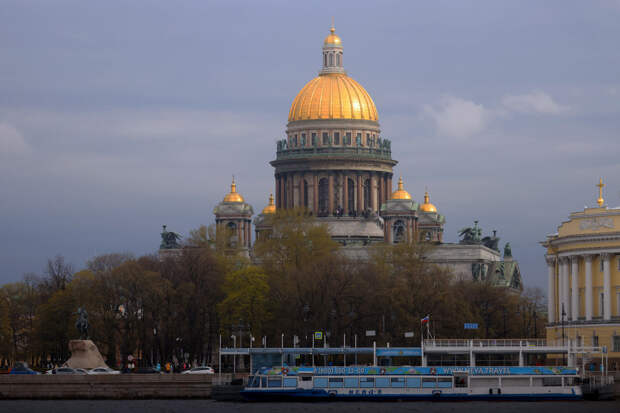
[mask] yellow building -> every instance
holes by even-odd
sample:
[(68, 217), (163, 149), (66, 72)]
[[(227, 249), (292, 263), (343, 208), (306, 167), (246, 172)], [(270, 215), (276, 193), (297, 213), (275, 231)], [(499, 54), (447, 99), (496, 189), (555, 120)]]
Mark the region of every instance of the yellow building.
[(616, 364), (620, 367), (620, 208), (608, 208), (604, 203), (602, 195), (603, 183), (601, 179), (598, 185), (599, 190), (598, 205), (594, 207), (586, 207), (583, 211), (570, 214), (568, 221), (562, 222), (556, 234), (549, 235), (542, 245), (547, 248), (546, 258), (548, 269), (548, 315), (547, 338), (548, 342), (560, 343), (563, 338), (579, 346), (607, 346), (611, 368)]

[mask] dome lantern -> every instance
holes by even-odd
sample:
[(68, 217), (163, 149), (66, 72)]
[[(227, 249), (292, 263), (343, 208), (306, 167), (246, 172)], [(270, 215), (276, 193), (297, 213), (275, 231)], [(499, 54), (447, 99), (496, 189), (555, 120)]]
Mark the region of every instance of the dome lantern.
[(330, 34), (325, 38), (323, 46), (323, 64), (322, 69), (319, 74), (338, 73), (345, 73), (343, 66), (343, 51), (342, 42), (339, 36), (336, 35), (334, 25), (330, 29)]

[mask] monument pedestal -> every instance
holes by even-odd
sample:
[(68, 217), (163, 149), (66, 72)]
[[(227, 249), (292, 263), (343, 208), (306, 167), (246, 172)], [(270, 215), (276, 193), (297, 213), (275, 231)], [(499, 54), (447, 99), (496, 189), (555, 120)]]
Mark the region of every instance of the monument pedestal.
[(96, 345), (90, 340), (70, 340), (68, 346), (72, 356), (65, 362), (66, 367), (77, 368), (90, 369), (98, 367), (107, 367), (107, 366)]

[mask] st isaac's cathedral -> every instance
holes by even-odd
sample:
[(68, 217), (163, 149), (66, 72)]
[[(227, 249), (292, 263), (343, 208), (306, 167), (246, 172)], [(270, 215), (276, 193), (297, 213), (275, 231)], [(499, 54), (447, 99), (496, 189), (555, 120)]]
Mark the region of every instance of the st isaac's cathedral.
[[(449, 267), (459, 278), (486, 279), (515, 290), (523, 289), (517, 261), (513, 261), (509, 245), (505, 248), (503, 260), (499, 250), (499, 239), (495, 235), (483, 238), (477, 224), (461, 231), (462, 239), (458, 244), (443, 243), (443, 231), (445, 220), (426, 192), (422, 203), (417, 203), (406, 190), (402, 178), (397, 179), (397, 189), (393, 192), (393, 168), (398, 162), (392, 158), (391, 141), (382, 137), (376, 107), (370, 95), (359, 83), (347, 75), (344, 66), (342, 41), (332, 28), (322, 44), (322, 68), (317, 76), (306, 84), (295, 97), (290, 108), (286, 130), (286, 138), (278, 141), (275, 159), (269, 163), (275, 168), (275, 196), (270, 196), (269, 203), (253, 221), (257, 239), (270, 230), (268, 216), (278, 209), (305, 208), (327, 226), (334, 240), (340, 243), (348, 256), (362, 258), (368, 255), (366, 246), (380, 242), (393, 243), (423, 241), (436, 244), (429, 254), (428, 261)], [(230, 191), (214, 209), (217, 226), (235, 234), (234, 241), (245, 255), (251, 256), (253, 208), (244, 201), (233, 180)], [(162, 243), (162, 251), (174, 246)]]

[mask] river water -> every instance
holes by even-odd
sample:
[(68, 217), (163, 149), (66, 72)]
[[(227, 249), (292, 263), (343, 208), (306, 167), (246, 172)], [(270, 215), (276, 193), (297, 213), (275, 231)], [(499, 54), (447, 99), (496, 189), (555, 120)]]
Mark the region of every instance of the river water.
[(120, 412), (139, 413), (170, 413), (174, 412), (195, 413), (215, 412), (219, 413), (262, 412), (268, 413), (309, 412), (328, 412), (332, 413), (349, 412), (363, 413), (367, 412), (377, 413), (384, 412), (393, 413), (408, 412), (431, 413), (457, 412), (494, 413), (549, 413), (553, 412), (570, 413), (620, 413), (620, 401), (591, 402), (585, 401), (541, 402), (385, 402), (381, 403), (371, 402), (332, 402), (310, 403), (244, 403), (218, 402), (211, 400), (0, 400), (0, 412), (24, 413), (28, 412), (57, 413), (73, 412), (100, 413)]

